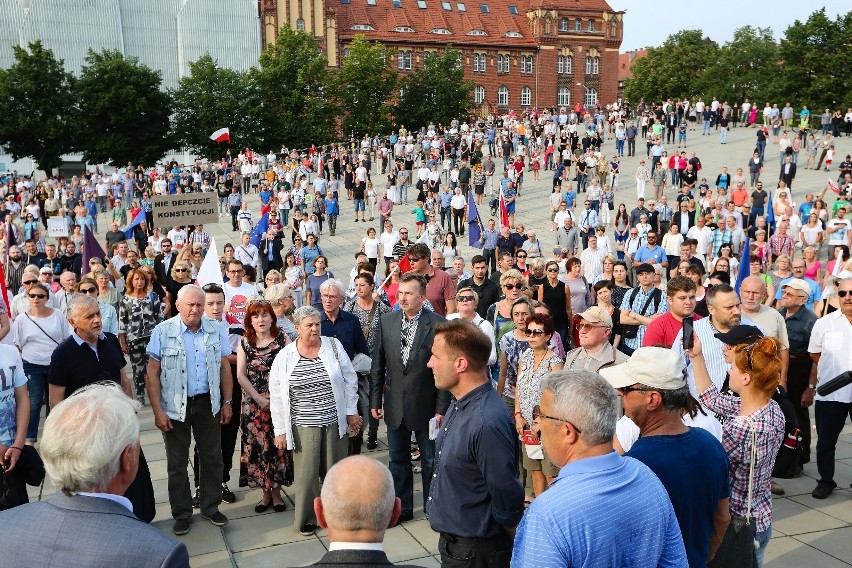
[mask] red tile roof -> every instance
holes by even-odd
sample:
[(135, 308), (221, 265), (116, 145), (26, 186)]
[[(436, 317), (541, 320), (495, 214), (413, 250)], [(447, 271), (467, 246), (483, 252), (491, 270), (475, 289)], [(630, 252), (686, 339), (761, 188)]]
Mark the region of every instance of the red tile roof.
[(643, 49), (631, 51), (619, 53), (618, 64), (618, 80), (621, 81), (632, 78), (631, 67), (636, 60), (647, 55), (647, 51)]
[[(426, 9), (420, 8), (417, 0), (400, 0), (401, 8), (395, 8), (392, 0), (375, 0), (375, 5), (368, 5), (366, 0), (327, 0), (329, 7), (337, 14), (338, 32), (341, 38), (346, 39), (362, 34), (369, 39), (406, 42), (512, 47), (517, 46), (535, 46), (537, 42), (531, 31), (526, 13), (529, 9), (544, 8), (576, 12), (591, 16), (612, 10), (605, 0), (468, 0), (425, 0)], [(400, 27), (412, 28), (414, 32), (393, 32)], [(488, 35), (468, 35), (475, 30), (483, 30)], [(355, 26), (372, 26), (373, 30), (351, 29)], [(450, 34), (432, 33), (435, 29), (449, 30)], [(510, 6), (517, 7), (517, 16), (510, 11)], [(482, 12), (481, 5), (488, 5), (488, 13)], [(445, 1), (450, 5), (450, 11), (443, 8)], [(463, 4), (466, 10), (460, 12), (458, 4)]]

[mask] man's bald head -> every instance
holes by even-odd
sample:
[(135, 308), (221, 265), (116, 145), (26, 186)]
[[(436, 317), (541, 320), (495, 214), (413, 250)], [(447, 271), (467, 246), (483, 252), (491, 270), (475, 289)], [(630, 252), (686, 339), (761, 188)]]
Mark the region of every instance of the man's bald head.
[(398, 516), (400, 507), (395, 494), (392, 476), (388, 468), (376, 460), (365, 456), (355, 455), (338, 462), (327, 473), (321, 491), (321, 497), (315, 500), (315, 510), (321, 525), (327, 526), (331, 540), (352, 541), (353, 535), (361, 536), (357, 542), (381, 542), (385, 531)]

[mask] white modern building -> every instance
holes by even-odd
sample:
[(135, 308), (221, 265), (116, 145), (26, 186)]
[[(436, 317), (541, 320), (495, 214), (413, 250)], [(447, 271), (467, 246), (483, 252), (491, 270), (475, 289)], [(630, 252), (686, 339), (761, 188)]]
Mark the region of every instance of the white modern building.
[[(257, 0), (0, 0), (0, 68), (7, 68), (14, 63), (12, 45), (25, 46), (39, 39), (57, 58), (64, 60), (67, 71), (78, 75), (89, 49), (97, 51), (104, 49), (117, 50), (127, 57), (136, 57), (143, 64), (162, 73), (163, 85), (166, 89), (177, 87), (180, 78), (188, 73), (190, 63), (208, 52), (221, 66), (239, 70), (246, 70), (257, 64), (261, 46), (259, 17)], [(25, 160), (15, 163), (0, 150), (0, 171), (15, 169), (21, 172), (32, 171), (32, 160)], [(75, 156), (68, 156), (69, 161), (75, 161)]]

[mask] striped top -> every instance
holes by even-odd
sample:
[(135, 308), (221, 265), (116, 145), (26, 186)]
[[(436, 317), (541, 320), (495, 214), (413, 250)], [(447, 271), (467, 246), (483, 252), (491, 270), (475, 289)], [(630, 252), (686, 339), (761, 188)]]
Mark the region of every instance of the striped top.
[(323, 365), (320, 357), (310, 359), (300, 355), (298, 361), (294, 367), (290, 377), (289, 387), (291, 403), (292, 423), (297, 426), (306, 427), (324, 427), (337, 423), (337, 410), (330, 378), (328, 372)]

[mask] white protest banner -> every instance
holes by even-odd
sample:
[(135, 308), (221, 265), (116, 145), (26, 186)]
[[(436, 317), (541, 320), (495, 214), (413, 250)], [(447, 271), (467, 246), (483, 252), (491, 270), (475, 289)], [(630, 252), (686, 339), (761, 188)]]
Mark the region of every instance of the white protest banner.
[(52, 238), (67, 237), (68, 236), (68, 229), (65, 218), (55, 217), (47, 219), (48, 231), (48, 236)]

